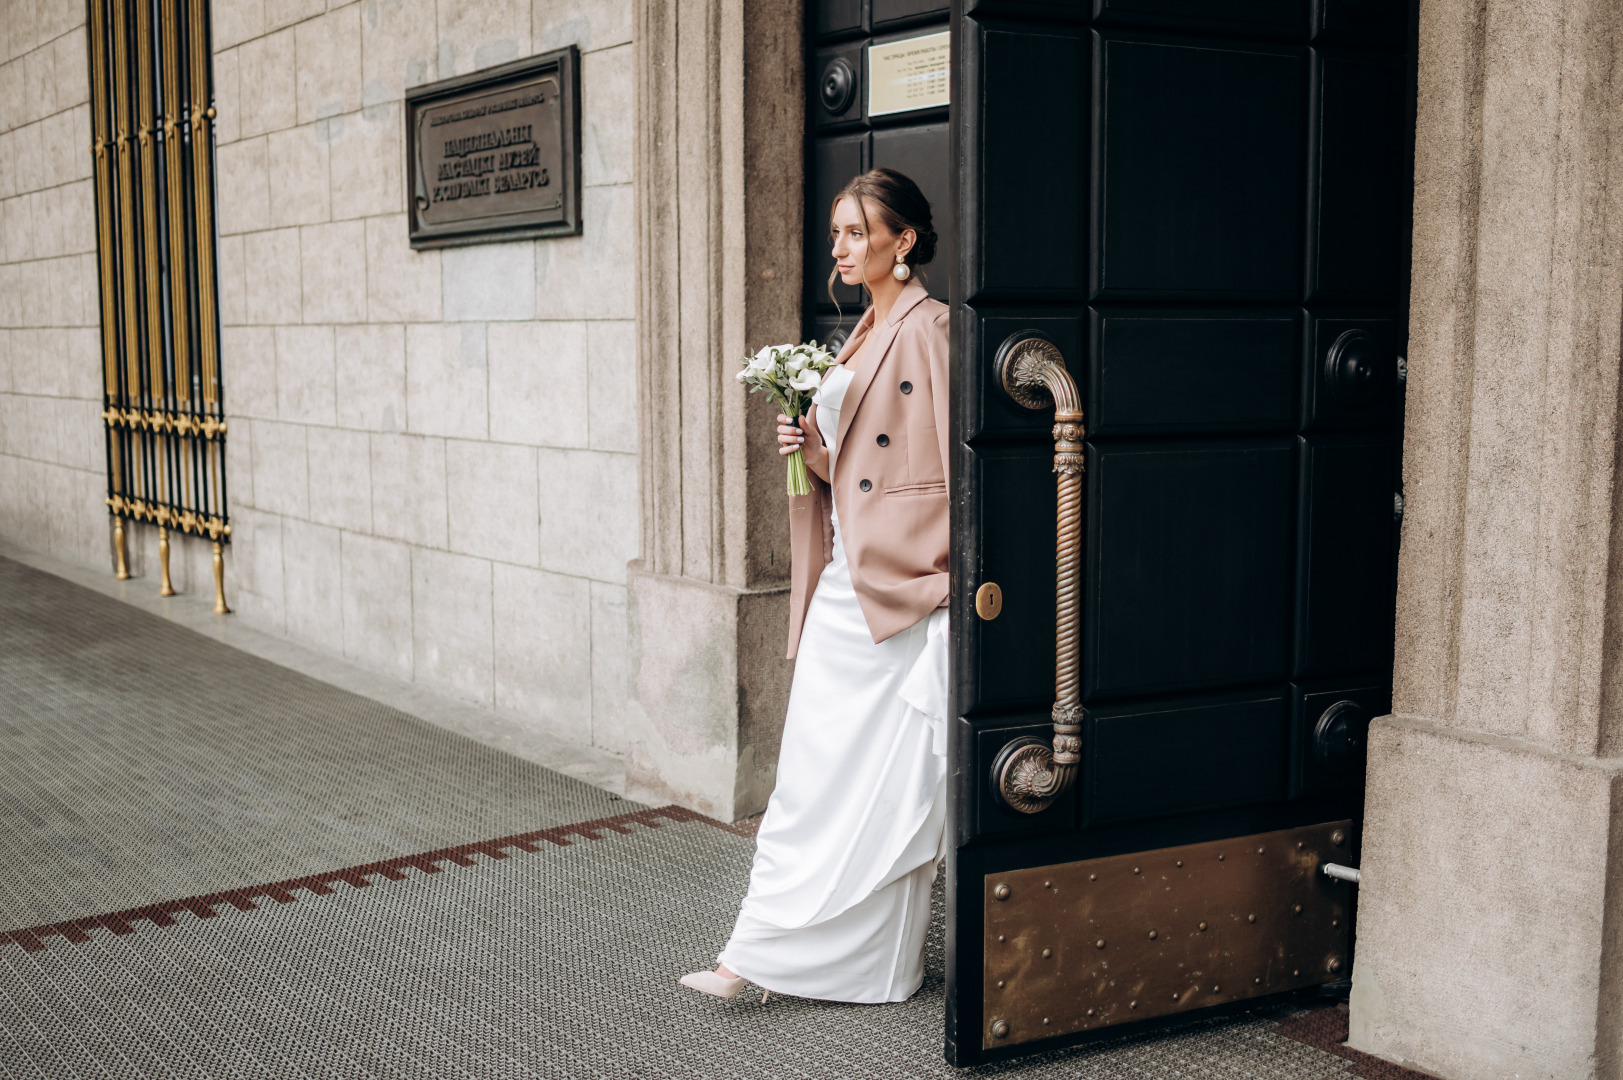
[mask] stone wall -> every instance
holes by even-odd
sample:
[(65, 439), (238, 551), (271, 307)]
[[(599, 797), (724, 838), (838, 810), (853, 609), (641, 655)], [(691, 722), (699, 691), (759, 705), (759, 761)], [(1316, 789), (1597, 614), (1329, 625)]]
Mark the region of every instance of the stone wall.
[[(639, 553), (632, 0), (360, 0), (213, 0), (223, 385), (230, 425), (228, 475), (233, 531), (226, 572), (227, 595), (241, 621), (534, 723), (566, 738), (625, 753), (629, 690), (626, 566)], [(0, 536), (87, 564), (109, 568), (100, 410), (98, 316), (83, 2), (7, 0), (0, 29), (0, 437)], [(406, 238), (402, 97), (406, 88), (572, 44), (581, 49), (583, 236), (413, 253)], [(208, 544), (177, 542), (172, 573), (179, 591), (211, 589)], [(133, 569), (155, 577), (155, 528), (133, 529)]]
[(0, 536), (86, 564), (107, 565), (109, 546), (101, 408), (99, 318), (84, 4), (78, 0), (5, 0), (0, 5)]

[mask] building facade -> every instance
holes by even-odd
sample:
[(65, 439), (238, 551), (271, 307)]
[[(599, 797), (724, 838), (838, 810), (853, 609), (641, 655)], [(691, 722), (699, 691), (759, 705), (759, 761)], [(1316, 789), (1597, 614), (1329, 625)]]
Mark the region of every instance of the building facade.
[[(224, 582), (234, 619), (624, 757), (631, 797), (685, 804), (729, 821), (761, 810), (770, 791), (791, 665), (782, 659), (789, 543), (768, 408), (733, 385), (731, 357), (802, 333), (807, 78), (802, 5), (788, 0), (213, 0), (212, 17), (219, 313), (231, 527)], [(1623, 288), (1623, 14), (1612, 0), (1420, 0), (1413, 17), (1416, 85), (1412, 272), (1392, 714), (1371, 725), (1351, 1043), (1447, 1077), (1623, 1077), (1623, 520), (1617, 458)], [(88, 30), (83, 3), (7, 1), (0, 10), (0, 539), (111, 573), (116, 558), (107, 496)], [(581, 234), (415, 251), (409, 243), (404, 107), (408, 89), (572, 45), (580, 55)], [(213, 582), (209, 542), (177, 535), (169, 558), (176, 590), (207, 594)], [(132, 573), (156, 581), (158, 530), (135, 524), (127, 535)], [(956, 20), (1009, 4), (960, 4)]]

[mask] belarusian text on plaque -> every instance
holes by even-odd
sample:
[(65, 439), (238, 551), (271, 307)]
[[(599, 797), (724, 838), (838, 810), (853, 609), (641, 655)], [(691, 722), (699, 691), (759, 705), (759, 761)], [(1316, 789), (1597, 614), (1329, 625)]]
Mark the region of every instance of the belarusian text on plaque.
[(580, 233), (578, 63), (576, 49), (570, 48), (408, 91), (406, 101), (408, 167), (411, 187), (410, 240), (414, 248)]

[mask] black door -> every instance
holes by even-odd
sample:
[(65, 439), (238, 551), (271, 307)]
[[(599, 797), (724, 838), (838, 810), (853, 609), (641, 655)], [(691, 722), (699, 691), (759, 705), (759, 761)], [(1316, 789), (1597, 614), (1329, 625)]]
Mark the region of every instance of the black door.
[[(1265, 997), (1348, 978), (1353, 887), (1323, 875), (1322, 863), (1357, 864), (1365, 724), (1389, 707), (1411, 151), (1411, 11), (1407, 0), (958, 0), (954, 5), (952, 130), (960, 243), (953, 296), (955, 365), (953, 835), (949, 859), (948, 1060), (963, 1065), (1245, 1005)], [(1013, 808), (992, 777), (1017, 739), (1052, 741), (1056, 669), (1056, 529), (1055, 419), (1048, 390), (1025, 387), (1026, 408), (1001, 388), (999, 354), (1006, 360), (1058, 355), (1077, 386), (1086, 430), (1076, 515), (1077, 704), (1080, 750), (1073, 780), (1041, 810)], [(1048, 776), (1044, 749), (1029, 752), (1028, 788)]]
[(833, 196), (850, 178), (873, 167), (892, 167), (913, 178), (932, 205), (939, 245), (934, 261), (919, 274), (932, 296), (946, 303), (958, 254), (953, 199), (948, 97), (950, 86), (944, 66), (936, 79), (931, 57), (945, 58), (950, 16), (946, 0), (814, 0), (807, 4), (807, 128), (808, 134), (805, 293), (803, 309), (808, 337), (840, 345), (863, 309), (860, 289), (834, 282), (831, 297), (829, 220)]

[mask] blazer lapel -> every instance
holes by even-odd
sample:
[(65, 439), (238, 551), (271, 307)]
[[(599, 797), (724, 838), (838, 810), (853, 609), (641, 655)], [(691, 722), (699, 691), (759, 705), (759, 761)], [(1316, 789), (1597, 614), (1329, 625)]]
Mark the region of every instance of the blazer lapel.
[(873, 336), (863, 369), (856, 374), (846, 393), (840, 412), (837, 438), (842, 444), (854, 416), (883, 362), (896, 336), (902, 319), (929, 294), (915, 282), (910, 282), (896, 301), (885, 323), (871, 330)]

